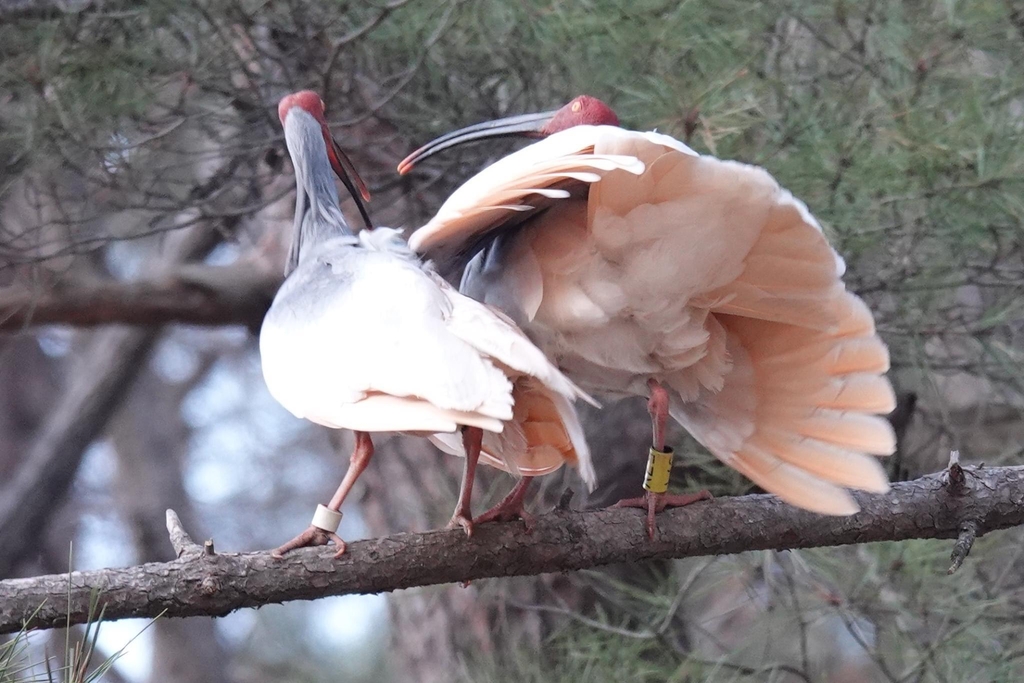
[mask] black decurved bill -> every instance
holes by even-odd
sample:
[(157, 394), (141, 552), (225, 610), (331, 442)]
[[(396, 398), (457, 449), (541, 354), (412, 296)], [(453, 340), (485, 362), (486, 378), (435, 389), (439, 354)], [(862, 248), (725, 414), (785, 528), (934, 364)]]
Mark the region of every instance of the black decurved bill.
[(329, 150), (333, 152), (332, 165), (336, 174), (340, 179), (354, 201), (367, 229), (373, 229), (373, 225), (365, 202), (370, 200), (370, 194), (366, 185), (359, 175), (351, 161), (331, 135), (327, 134), (327, 138), (329, 142)]
[(513, 136), (528, 137), (537, 137), (542, 135), (543, 128), (556, 115), (557, 111), (552, 111), (514, 116), (480, 123), (445, 134), (424, 145), (405, 158), (398, 166), (398, 172), (403, 175), (409, 172), (416, 164), (437, 153), (455, 146), (471, 141)]

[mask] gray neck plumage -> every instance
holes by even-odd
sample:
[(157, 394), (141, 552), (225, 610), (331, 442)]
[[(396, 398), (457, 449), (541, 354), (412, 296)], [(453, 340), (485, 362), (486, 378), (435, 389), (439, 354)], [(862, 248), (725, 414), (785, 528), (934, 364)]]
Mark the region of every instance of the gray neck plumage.
[(296, 201), (293, 237), (285, 272), (286, 276), (299, 265), (305, 256), (312, 252), (317, 245), (332, 238), (353, 235), (343, 216), (321, 126), (310, 114), (300, 109), (293, 109), (286, 118), (285, 127), (286, 142), (293, 162), (296, 180)]

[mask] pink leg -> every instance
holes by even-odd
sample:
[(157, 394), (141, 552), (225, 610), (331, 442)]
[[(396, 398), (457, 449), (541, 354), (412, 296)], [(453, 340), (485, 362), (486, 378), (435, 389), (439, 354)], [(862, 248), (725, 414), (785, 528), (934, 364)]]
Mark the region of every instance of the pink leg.
[(515, 519), (522, 519), (528, 530), (532, 529), (533, 523), (533, 516), (526, 512), (524, 504), (525, 494), (533, 477), (522, 477), (508, 494), (496, 505), (475, 519), (473, 524), (480, 524), (491, 521), (511, 521)]
[[(350, 459), (350, 463), (342, 482), (327, 507), (337, 513), (340, 508), (355, 482), (366, 468), (374, 452), (372, 441), (368, 433), (362, 432), (354, 432), (355, 438), (355, 447)], [(326, 545), (329, 541), (333, 541), (338, 548), (335, 557), (339, 557), (345, 552), (346, 544), (336, 533), (327, 531), (311, 525), (305, 531), (272, 552), (273, 557), (280, 559), (286, 553), (296, 548)]]
[(669, 396), (667, 391), (656, 379), (652, 378), (647, 381), (651, 393), (648, 403), (648, 409), (652, 422), (652, 445), (656, 450), (665, 451), (665, 433), (669, 412)]
[[(668, 507), (682, 507), (703, 500), (709, 500), (713, 497), (707, 489), (691, 494), (672, 494), (645, 492), (644, 496), (620, 500), (614, 507), (635, 507), (647, 510), (646, 529), (650, 540), (654, 539), (656, 530), (655, 515)], [(666, 451), (665, 436), (669, 407), (669, 396), (667, 391), (656, 379), (652, 378), (647, 381), (651, 392), (648, 404), (648, 409), (652, 422), (652, 445), (654, 449), (662, 452)]]
[(471, 498), (477, 464), (479, 459), (481, 449), (483, 433), (481, 429), (473, 427), (463, 427), (463, 444), (466, 455), (460, 495), (453, 516), (447, 527), (461, 526), (469, 537), (473, 536), (473, 523), (471, 509)]

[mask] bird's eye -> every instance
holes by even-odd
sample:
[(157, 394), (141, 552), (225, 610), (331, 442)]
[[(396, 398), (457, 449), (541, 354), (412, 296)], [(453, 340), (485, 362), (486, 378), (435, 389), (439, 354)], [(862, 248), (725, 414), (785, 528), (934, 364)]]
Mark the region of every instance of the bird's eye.
[(581, 109), (582, 108), (582, 104), (578, 101), (577, 101), (572, 104), (571, 109), (572, 113), (578, 113)]

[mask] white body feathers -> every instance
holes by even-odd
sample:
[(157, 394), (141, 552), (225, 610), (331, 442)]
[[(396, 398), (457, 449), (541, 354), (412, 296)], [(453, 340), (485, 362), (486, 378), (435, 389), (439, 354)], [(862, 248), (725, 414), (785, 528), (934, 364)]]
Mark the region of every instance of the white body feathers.
[[(484, 305), (460, 294), (424, 266), (392, 229), (380, 228), (352, 237), (337, 237), (311, 248), (280, 289), (264, 321), (259, 340), (263, 371), (270, 393), (293, 414), (327, 426), (368, 432), (389, 431), (428, 433), (457, 431), (461, 425), (474, 426), (494, 434), (523, 429), (516, 419), (514, 383), (527, 381), (542, 395), (566, 409), (558, 413), (566, 432), (581, 437), (572, 440), (569, 461), (577, 461), (591, 486), (594, 472), (572, 402), (580, 393), (517, 328)], [(531, 458), (528, 447), (497, 448), (502, 444), (489, 440), (492, 447), (483, 454), (486, 462), (515, 472)]]

